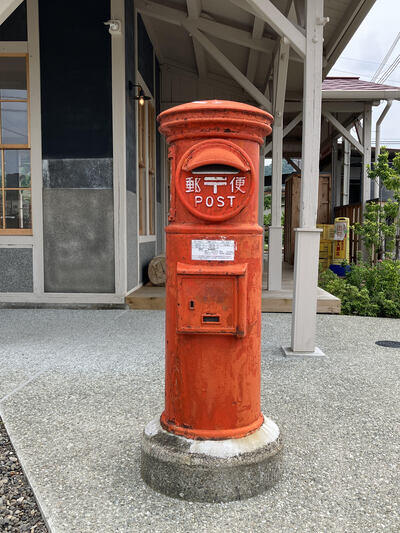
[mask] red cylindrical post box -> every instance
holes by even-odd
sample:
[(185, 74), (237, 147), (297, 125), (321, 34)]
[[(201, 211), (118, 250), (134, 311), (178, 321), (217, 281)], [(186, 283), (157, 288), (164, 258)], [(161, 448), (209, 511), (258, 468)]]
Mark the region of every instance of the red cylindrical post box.
[[(234, 102), (213, 100), (180, 105), (159, 114), (160, 128), (168, 143), (171, 174), (169, 224), (166, 229), (166, 350), (165, 409), (161, 416), (161, 426), (157, 431), (153, 425), (144, 432), (142, 475), (149, 484), (167, 493), (173, 493), (172, 489), (159, 488), (163, 483), (153, 481), (159, 474), (152, 465), (149, 456), (160, 458), (163, 452), (153, 435), (164, 431), (168, 443), (165, 448), (170, 455), (172, 447), (169, 435), (184, 437), (186, 442), (235, 440), (244, 442), (240, 449), (245, 450), (248, 437), (258, 430), (264, 432), (258, 442), (270, 443), (258, 452), (265, 464), (280, 448), (279, 431), (271, 420), (267, 429), (260, 407), (260, 352), (263, 231), (258, 222), (259, 160), (260, 146), (271, 131), (272, 115), (255, 107)], [(181, 452), (161, 463), (181, 462)], [(188, 458), (181, 465), (181, 473), (192, 459)], [(249, 495), (258, 492), (254, 487), (242, 493)], [(166, 471), (166, 477), (177, 477), (176, 472)], [(194, 499), (208, 500), (194, 491)], [(218, 501), (236, 499), (225, 494)], [(222, 453), (220, 466), (222, 473), (224, 466)], [(267, 486), (266, 477), (259, 485)], [(180, 485), (183, 479), (176, 479), (175, 484)], [(207, 450), (203, 456), (207, 465)], [(196, 445), (198, 454), (202, 445)]]
[(161, 419), (162, 426), (168, 431), (191, 438), (218, 439), (242, 437), (261, 426), (263, 419), (260, 409), (260, 340), (262, 265), (262, 229), (258, 223), (258, 181), (260, 145), (271, 131), (272, 115), (251, 106), (227, 101), (206, 101), (182, 105), (163, 112), (159, 117), (160, 129), (170, 146), (171, 178), (170, 224), (166, 229), (167, 286), (166, 291), (166, 404)]

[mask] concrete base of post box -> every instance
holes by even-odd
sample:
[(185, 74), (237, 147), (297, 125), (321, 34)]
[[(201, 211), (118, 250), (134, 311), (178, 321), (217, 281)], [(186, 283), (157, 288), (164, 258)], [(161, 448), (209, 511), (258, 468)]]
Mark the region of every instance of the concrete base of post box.
[(166, 495), (190, 501), (213, 502), (223, 502), (245, 499), (264, 492), (278, 481), (281, 475), (282, 443), (279, 428), (272, 420), (265, 418), (263, 425), (254, 433), (239, 439), (213, 440), (192, 440), (165, 431), (161, 426), (158, 417), (147, 425), (143, 433), (142, 440), (141, 473), (143, 479), (151, 488)]

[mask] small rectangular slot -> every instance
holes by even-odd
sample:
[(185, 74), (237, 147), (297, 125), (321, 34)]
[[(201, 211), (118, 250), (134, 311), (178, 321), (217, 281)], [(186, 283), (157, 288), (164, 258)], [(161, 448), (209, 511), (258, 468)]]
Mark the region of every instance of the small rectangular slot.
[(190, 300), (189, 304), (189, 308), (190, 310), (194, 310), (195, 306), (194, 301), (192, 300)]
[(207, 165), (203, 165), (192, 170), (192, 174), (239, 174), (240, 170), (231, 166), (222, 164), (211, 164)]
[(202, 318), (203, 323), (219, 323), (220, 321), (220, 316), (218, 315), (203, 315)]

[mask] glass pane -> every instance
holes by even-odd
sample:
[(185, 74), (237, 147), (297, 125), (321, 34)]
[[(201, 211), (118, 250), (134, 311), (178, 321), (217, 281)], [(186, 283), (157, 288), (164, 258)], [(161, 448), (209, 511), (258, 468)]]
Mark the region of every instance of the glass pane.
[(28, 144), (28, 126), (27, 103), (23, 102), (3, 102), (1, 105), (1, 117), (2, 135), (1, 140), (2, 144), (20, 144), (24, 145)]
[(31, 229), (31, 190), (25, 190), (18, 191), (14, 190), (5, 190), (5, 203), (6, 225), (6, 229)]
[(8, 188), (31, 187), (30, 155), (30, 150), (4, 150), (5, 166), (5, 187)]
[(148, 147), (149, 155), (148, 153), (149, 161), (149, 170), (155, 172), (155, 124), (154, 107), (151, 105), (149, 105), (148, 110)]
[(145, 143), (145, 107), (138, 105), (138, 141), (139, 165), (145, 166), (146, 158), (145, 149), (146, 144)]
[(139, 235), (147, 235), (147, 222), (146, 224), (147, 216), (147, 202), (146, 179), (146, 172), (144, 168), (139, 168)]
[(32, 221), (31, 198), (31, 190), (25, 190), (21, 191), (18, 191), (22, 194), (23, 216), (23, 227), (31, 229), (32, 227)]
[(0, 57), (0, 99), (26, 99), (27, 97), (26, 59), (25, 57)]
[(149, 234), (154, 236), (155, 232), (155, 174), (150, 172), (149, 177), (149, 223), (150, 225), (149, 230)]

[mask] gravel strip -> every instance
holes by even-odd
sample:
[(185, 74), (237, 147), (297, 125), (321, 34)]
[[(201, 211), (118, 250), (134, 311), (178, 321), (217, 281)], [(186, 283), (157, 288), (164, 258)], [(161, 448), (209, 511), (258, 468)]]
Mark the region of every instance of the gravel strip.
[(0, 531), (18, 533), (26, 532), (31, 533), (47, 533), (47, 529), (42, 518), (36, 501), (20, 465), (13, 448), (3, 423), (0, 418)]

